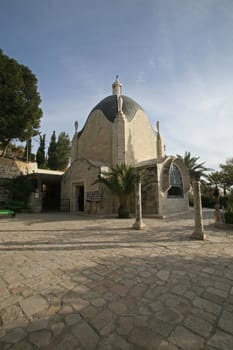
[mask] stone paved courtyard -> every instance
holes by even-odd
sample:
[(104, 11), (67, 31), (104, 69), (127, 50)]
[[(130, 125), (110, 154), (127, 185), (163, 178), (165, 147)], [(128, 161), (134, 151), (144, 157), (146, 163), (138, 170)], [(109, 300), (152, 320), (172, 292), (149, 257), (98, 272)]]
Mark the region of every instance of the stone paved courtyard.
[(213, 225), (213, 212), (204, 212), (207, 238), (204, 242), (190, 240), (193, 223), (192, 213), (175, 216), (162, 220), (153, 218), (143, 219), (147, 226), (144, 231), (131, 230), (134, 219), (122, 220), (107, 218), (91, 218), (66, 214), (20, 214), (13, 219), (0, 218), (0, 349), (23, 350), (45, 349), (50, 350), (129, 350), (133, 349), (184, 350), (233, 350), (233, 231), (216, 230)]

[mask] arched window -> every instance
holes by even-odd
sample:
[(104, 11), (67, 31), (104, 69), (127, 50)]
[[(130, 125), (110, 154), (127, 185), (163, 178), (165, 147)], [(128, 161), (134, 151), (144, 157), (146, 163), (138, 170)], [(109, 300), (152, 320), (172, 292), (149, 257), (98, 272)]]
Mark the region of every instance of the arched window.
[(169, 173), (169, 179), (170, 187), (168, 191), (168, 197), (183, 197), (183, 184), (182, 177), (180, 171), (177, 166), (173, 164), (174, 165), (171, 165)]

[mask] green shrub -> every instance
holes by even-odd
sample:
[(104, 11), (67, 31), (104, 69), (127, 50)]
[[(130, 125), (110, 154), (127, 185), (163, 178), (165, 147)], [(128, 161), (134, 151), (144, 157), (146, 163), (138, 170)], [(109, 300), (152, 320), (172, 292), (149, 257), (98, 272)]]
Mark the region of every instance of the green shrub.
[(225, 218), (225, 223), (229, 224), (233, 224), (233, 212), (225, 212), (224, 216)]
[(227, 207), (224, 214), (225, 222), (225, 223), (229, 224), (233, 224), (233, 203), (228, 203)]
[(215, 206), (215, 198), (212, 196), (204, 194), (202, 194), (202, 207), (210, 208), (214, 208)]
[(17, 206), (17, 209), (22, 208), (27, 208), (28, 197), (33, 190), (34, 187), (32, 182), (29, 176), (25, 175), (21, 175), (9, 181), (9, 189), (11, 196), (10, 201), (14, 204), (11, 204)]

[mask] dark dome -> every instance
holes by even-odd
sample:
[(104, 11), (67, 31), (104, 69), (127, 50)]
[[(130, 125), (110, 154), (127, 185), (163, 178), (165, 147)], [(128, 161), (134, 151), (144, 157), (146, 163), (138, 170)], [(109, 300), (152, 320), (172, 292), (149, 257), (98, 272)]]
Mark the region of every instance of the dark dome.
[[(113, 123), (116, 117), (117, 113), (117, 96), (115, 95), (110, 95), (105, 98), (98, 103), (91, 111), (87, 119), (88, 120), (91, 115), (94, 111), (101, 110), (105, 116), (109, 121)], [(123, 106), (122, 108), (125, 115), (128, 121), (131, 121), (135, 115), (138, 110), (143, 110), (143, 108), (137, 103), (132, 99), (126, 96), (122, 95), (121, 96), (123, 99)], [(85, 127), (86, 123), (85, 124), (83, 128), (79, 133), (79, 135), (81, 135)]]
[[(117, 96), (115, 95), (110, 95), (98, 103), (92, 110), (90, 114), (96, 110), (101, 110), (106, 117), (110, 122), (114, 122), (117, 112)], [(140, 109), (142, 110), (142, 107), (138, 104), (132, 99), (128, 97), (123, 95), (123, 111), (128, 121), (132, 120), (137, 111)]]

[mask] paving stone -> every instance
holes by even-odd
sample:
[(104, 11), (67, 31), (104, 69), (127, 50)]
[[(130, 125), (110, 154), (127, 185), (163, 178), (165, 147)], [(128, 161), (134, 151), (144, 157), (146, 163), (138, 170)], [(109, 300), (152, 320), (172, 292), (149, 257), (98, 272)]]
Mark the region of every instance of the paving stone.
[(50, 328), (52, 331), (53, 336), (56, 336), (62, 332), (65, 327), (65, 324), (64, 323), (60, 321), (60, 322), (53, 323), (50, 327)]
[(79, 347), (80, 344), (77, 339), (74, 335), (70, 333), (70, 331), (65, 330), (65, 331), (50, 341), (50, 342), (47, 346), (43, 346), (43, 350), (82, 350), (81, 346)]
[(146, 285), (142, 284), (139, 284), (131, 288), (129, 293), (130, 293), (131, 296), (140, 297), (142, 297), (145, 293), (148, 288)]
[(48, 326), (48, 320), (46, 319), (38, 319), (34, 320), (28, 325), (27, 330), (28, 332), (32, 332), (37, 331), (42, 329), (46, 329)]
[(233, 313), (228, 312), (224, 311), (223, 312), (219, 320), (218, 326), (224, 331), (231, 333), (233, 336)]
[(84, 308), (89, 305), (89, 302), (86, 300), (81, 298), (76, 294), (78, 293), (70, 292), (63, 297), (63, 302), (68, 305), (72, 306), (75, 309), (73, 310), (79, 311), (83, 309)]
[(169, 343), (166, 341), (162, 341), (158, 348), (158, 350), (178, 350), (178, 348), (174, 345), (170, 343)]
[(63, 315), (67, 315), (73, 312), (73, 310), (72, 306), (68, 305), (62, 305), (62, 306), (58, 312), (59, 314)]
[(214, 313), (216, 315), (218, 315), (221, 311), (221, 306), (218, 305), (214, 303), (199, 297), (197, 297), (193, 300), (193, 304), (198, 307), (207, 311), (207, 312)]
[(17, 343), (21, 341), (26, 335), (25, 331), (21, 328), (16, 328), (14, 329), (8, 333), (2, 338), (1, 339), (2, 342), (9, 343)]
[(227, 289), (223, 290), (211, 287), (209, 287), (207, 288), (207, 292), (210, 292), (208, 293), (214, 294), (223, 298), (227, 298), (228, 292), (228, 290)]
[(222, 331), (218, 330), (217, 330), (215, 334), (211, 337), (207, 344), (208, 345), (212, 346), (218, 349), (225, 350), (232, 350), (233, 348), (233, 336), (230, 335)]
[(95, 317), (95, 316), (99, 311), (97, 307), (92, 307), (94, 306), (90, 305), (86, 307), (80, 311), (80, 313), (83, 317), (88, 318), (90, 318)]
[(157, 350), (159, 345), (160, 344), (162, 340), (161, 336), (157, 334), (153, 331), (151, 329), (145, 328), (134, 328), (131, 332), (128, 337), (128, 341), (136, 346), (137, 346), (142, 349), (155, 350)]
[(168, 308), (166, 307), (161, 310), (162, 311), (156, 312), (156, 318), (160, 319), (159, 320), (173, 324), (179, 323), (181, 322), (183, 318), (182, 314), (178, 313), (174, 308)]
[(109, 306), (110, 310), (117, 314), (122, 315), (126, 315), (127, 313), (127, 307), (124, 303), (120, 302), (113, 302), (109, 304)]
[(2, 327), (0, 329), (0, 338), (6, 335), (6, 329)]
[(14, 345), (9, 349), (13, 350), (30, 350), (32, 349), (32, 345), (26, 341), (22, 340), (24, 341), (21, 341), (18, 343)]
[(117, 331), (119, 335), (125, 335), (129, 334), (129, 333), (133, 327), (133, 317), (120, 317), (118, 322), (118, 326)]
[(0, 302), (0, 310), (5, 309), (9, 308), (8, 307), (16, 304), (22, 300), (22, 296), (18, 295), (10, 295), (9, 297), (5, 298), (1, 301)]
[(165, 322), (164, 322), (158, 319), (154, 318), (152, 320), (148, 321), (145, 325), (154, 331), (158, 334), (163, 335), (161, 336), (167, 337), (170, 335), (172, 330), (173, 330), (174, 326), (175, 325)]
[(106, 326), (105, 326), (99, 330), (100, 335), (101, 335), (105, 336), (114, 333), (112, 332), (116, 332), (115, 325), (113, 322), (108, 323)]
[(29, 338), (30, 342), (37, 346), (38, 347), (44, 346), (48, 344), (49, 344), (51, 337), (51, 332), (47, 330), (38, 330), (40, 331), (35, 331), (31, 333), (30, 332)]
[(202, 270), (202, 271), (207, 273), (210, 274), (215, 274), (215, 269), (213, 268), (207, 267), (203, 269)]
[(9, 297), (10, 297), (10, 293), (8, 289), (9, 288), (1, 287), (0, 288), (0, 302)]
[(213, 325), (199, 318), (189, 315), (186, 319), (184, 323), (185, 327), (189, 328), (192, 331), (196, 333), (205, 338), (208, 338), (213, 329)]
[(99, 337), (95, 331), (86, 323), (82, 322), (84, 323), (81, 323), (72, 327), (72, 333), (79, 341), (84, 348), (89, 350), (96, 349), (98, 341), (99, 341)]
[(99, 346), (99, 349), (102, 350), (134, 350), (134, 346), (130, 345), (126, 340), (118, 335), (114, 334), (112, 334), (101, 342)]
[(159, 278), (164, 281), (167, 281), (168, 280), (170, 275), (170, 271), (168, 270), (160, 270), (157, 274), (158, 278)]
[(35, 314), (47, 308), (48, 308), (48, 304), (46, 300), (42, 297), (39, 295), (34, 295), (30, 297), (21, 301), (20, 304), (20, 305), (24, 312), (29, 318)]
[(160, 310), (163, 309), (164, 306), (162, 302), (158, 300), (159, 301), (155, 301), (149, 304), (149, 307), (155, 312)]
[(222, 305), (224, 303), (225, 299), (225, 298), (215, 294), (205, 291), (202, 295), (202, 298), (204, 298), (209, 301), (217, 304)]
[(104, 328), (109, 324), (110, 324), (114, 321), (114, 317), (113, 313), (109, 310), (106, 309), (97, 314), (95, 317), (90, 319), (91, 324), (99, 331), (100, 331)]
[(102, 298), (98, 298), (96, 299), (91, 301), (91, 305), (92, 304), (97, 307), (101, 307), (105, 305), (106, 303), (106, 301)]
[(72, 325), (77, 323), (81, 321), (82, 321), (82, 319), (80, 315), (76, 313), (74, 314), (70, 314), (65, 316), (65, 321), (67, 325)]
[(184, 284), (180, 284), (172, 288), (172, 292), (179, 295), (184, 295), (186, 292), (190, 287), (190, 285)]
[(119, 285), (121, 284), (113, 286), (113, 288), (111, 288), (111, 291), (116, 294), (123, 297), (124, 296), (126, 296), (129, 290), (129, 288), (124, 285)]
[(163, 294), (167, 292), (168, 290), (168, 288), (163, 286), (159, 286), (157, 287), (151, 288), (145, 293), (145, 297), (149, 299), (158, 299), (156, 298)]
[[(13, 222), (15, 234), (6, 236), (9, 222), (1, 221), (0, 243), (15, 240), (24, 245), (35, 242), (47, 242), (46, 247), (59, 243), (59, 250), (51, 249), (27, 251), (25, 256), (19, 249), (2, 254), (0, 270), (0, 294), (3, 288), (3, 298), (0, 297), (0, 333), (1, 341), (6, 337), (13, 334), (16, 342), (6, 343), (1, 342), (0, 349), (7, 350), (35, 350), (37, 345), (29, 344), (29, 336), (49, 331), (52, 337), (41, 337), (47, 345), (40, 345), (41, 350), (87, 350), (91, 347), (97, 350), (143, 350), (147, 349), (166, 350), (220, 350), (233, 349), (231, 341), (233, 335), (231, 329), (233, 309), (233, 269), (232, 256), (224, 249), (233, 246), (233, 235), (226, 236), (212, 226), (206, 241), (200, 243), (190, 241), (193, 219), (189, 216), (175, 215), (164, 220), (146, 217), (147, 227), (143, 234), (133, 233), (127, 227), (133, 219), (124, 222), (116, 219), (97, 219), (68, 215), (58, 214), (50, 214), (36, 215), (32, 214), (20, 216)], [(99, 242), (103, 242), (104, 249), (89, 250), (87, 242)], [(9, 331), (14, 322), (17, 329), (22, 329), (22, 333)], [(11, 287), (3, 280), (1, 276), (6, 276)], [(11, 322), (6, 324), (6, 320), (11, 318)], [(75, 248), (67, 250), (67, 246)], [(36, 295), (37, 301), (33, 302)]]
[(2, 322), (4, 327), (11, 325), (11, 328), (16, 327), (16, 326), (22, 324), (23, 326), (27, 320), (25, 316), (22, 311), (22, 310), (19, 306), (14, 304), (8, 307), (4, 310), (1, 312), (1, 316)]
[(216, 315), (213, 314), (199, 308), (192, 308), (191, 311), (191, 313), (197, 317), (206, 321), (213, 325), (216, 323)]
[[(5, 345), (3, 344), (1, 345), (1, 343), (0, 343), (0, 348), (1, 350), (7, 350), (10, 349), (11, 346), (11, 344), (6, 344)], [(1, 347), (2, 346), (2, 347)]]
[(181, 326), (177, 326), (177, 328), (173, 331), (171, 335), (168, 339), (168, 341), (174, 344), (179, 348), (183, 350), (200, 350), (204, 348), (204, 339), (196, 335), (185, 328)]

